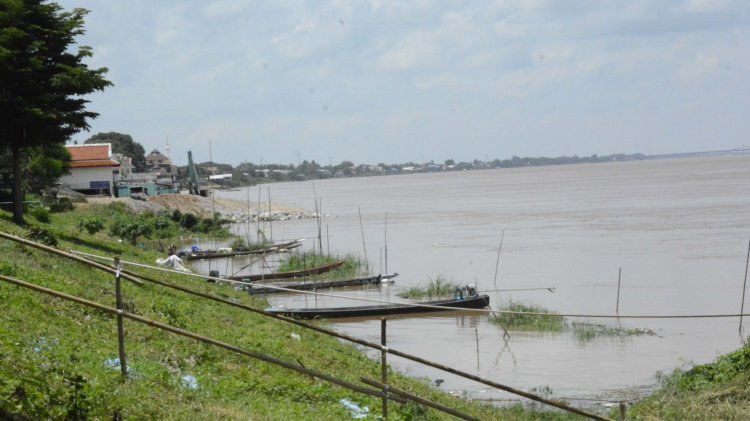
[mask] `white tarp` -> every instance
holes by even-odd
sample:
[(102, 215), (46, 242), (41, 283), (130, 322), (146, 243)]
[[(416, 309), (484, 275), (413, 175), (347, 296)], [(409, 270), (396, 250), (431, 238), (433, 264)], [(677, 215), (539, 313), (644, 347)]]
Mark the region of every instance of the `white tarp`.
[(164, 259), (156, 259), (156, 263), (163, 266), (169, 267), (175, 270), (186, 272), (190, 272), (190, 270), (184, 267), (181, 258), (175, 255), (171, 255)]

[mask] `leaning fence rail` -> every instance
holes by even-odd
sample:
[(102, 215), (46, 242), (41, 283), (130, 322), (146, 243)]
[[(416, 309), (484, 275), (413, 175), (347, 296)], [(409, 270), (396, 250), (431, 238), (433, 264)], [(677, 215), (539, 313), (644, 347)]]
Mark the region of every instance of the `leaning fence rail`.
[(459, 417), (463, 419), (471, 420), (477, 419), (460, 412), (423, 398), (406, 396), (394, 396), (376, 389), (370, 389), (305, 367), (301, 365), (297, 365), (257, 352), (244, 349), (210, 337), (179, 328), (128, 312), (124, 310), (110, 307), (105, 305), (13, 278), (8, 276), (0, 275), (0, 281), (4, 282), (86, 306), (120, 317), (140, 323), (150, 327), (166, 331), (225, 349), (235, 353), (243, 355), (298, 372), (305, 375), (326, 381), (356, 392), (376, 397), (385, 397), (391, 400), (401, 403), (411, 400)]
[(605, 420), (607, 419), (596, 414), (573, 407), (562, 402), (546, 398), (505, 385), (441, 364), (410, 354), (393, 349), (381, 344), (374, 343), (307, 323), (291, 318), (264, 311), (239, 303), (206, 294), (180, 286), (171, 284), (143, 275), (122, 269), (122, 272), (139, 278), (145, 281), (150, 282), (197, 296), (272, 318), (331, 336), (397, 356), (459, 376), (491, 387), (570, 412), (593, 419)]
[[(267, 316), (336, 337), (386, 352), (404, 358), (499, 389), (535, 401), (592, 419), (601, 420), (609, 420), (609, 418), (570, 406), (563, 402), (545, 398), (486, 379), (437, 363), (378, 344), (369, 342), (298, 321), (287, 317), (276, 315), (244, 305), (157, 280), (118, 268), (114, 268), (101, 264), (90, 259), (14, 236), (0, 231), (0, 237), (53, 253), (89, 265), (132, 281), (140, 285), (143, 283), (137, 278), (212, 300)], [(93, 304), (104, 307), (119, 315), (135, 320), (135, 318), (147, 320), (138, 316), (91, 302)], [(378, 391), (376, 396), (383, 397), (393, 400), (394, 395)], [(31, 286), (53, 292), (67, 296), (62, 298), (69, 297), (84, 300), (79, 298), (25, 283)], [(8, 277), (0, 276), (0, 280), (11, 282)], [(164, 324), (172, 329), (182, 330)], [(290, 366), (297, 367), (288, 363), (284, 363)], [(17, 282), (24, 282), (17, 280), (13, 280)]]

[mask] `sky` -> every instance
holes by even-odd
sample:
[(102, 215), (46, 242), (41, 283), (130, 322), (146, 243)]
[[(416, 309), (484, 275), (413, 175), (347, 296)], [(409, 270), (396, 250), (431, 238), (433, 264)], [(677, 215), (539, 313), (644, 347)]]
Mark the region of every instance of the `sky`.
[(91, 68), (106, 67), (114, 86), (89, 96), (89, 109), (100, 114), (89, 130), (73, 137), (79, 144), (95, 133), (112, 131), (129, 134), (147, 150), (167, 151), (175, 164), (186, 165), (188, 147), (197, 162), (211, 161), (236, 165), (242, 162), (292, 164), (305, 160), (334, 165), (346, 160), (359, 164), (488, 160), (498, 158), (627, 153), (654, 154), (731, 149), (750, 143), (750, 2), (743, 0), (610, 0), (588, 1), (565, 0), (471, 1), (410, 0), (334, 1), (279, 0), (260, 2), (240, 0), (57, 0), (65, 10), (80, 7), (90, 10), (79, 44), (93, 47), (93, 57), (86, 62)]

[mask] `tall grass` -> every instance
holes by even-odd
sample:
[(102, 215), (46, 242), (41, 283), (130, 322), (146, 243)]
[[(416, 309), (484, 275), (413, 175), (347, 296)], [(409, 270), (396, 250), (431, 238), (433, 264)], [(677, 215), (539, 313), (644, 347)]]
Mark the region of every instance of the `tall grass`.
[(398, 294), (402, 298), (414, 299), (435, 298), (452, 297), (455, 291), (460, 286), (456, 283), (448, 281), (442, 276), (438, 275), (435, 279), (431, 279), (429, 283), (425, 286), (412, 287)]
[(566, 329), (566, 323), (564, 318), (540, 306), (531, 304), (510, 301), (502, 306), (500, 310), (508, 313), (501, 313), (491, 317), (492, 321), (505, 327), (510, 329), (536, 331), (555, 332), (560, 332)]
[(614, 337), (637, 336), (655, 336), (656, 334), (653, 330), (646, 328), (626, 328), (619, 326), (611, 326), (603, 324), (599, 324), (584, 322), (572, 322), (571, 326), (575, 339), (582, 342), (588, 342), (600, 337)]
[(714, 362), (676, 370), (670, 374), (661, 374), (657, 376), (662, 387), (655, 394), (636, 405), (628, 412), (632, 419), (707, 420), (750, 420), (750, 344), (746, 343), (742, 348), (719, 357)]
[(344, 261), (344, 264), (334, 270), (321, 275), (327, 278), (338, 279), (358, 276), (362, 275), (361, 270), (361, 263), (359, 259), (351, 255), (341, 256), (314, 254), (316, 253), (299, 253), (291, 254), (285, 261), (281, 263), (277, 269), (278, 272), (287, 272), (292, 271), (305, 270), (332, 264), (339, 261)]

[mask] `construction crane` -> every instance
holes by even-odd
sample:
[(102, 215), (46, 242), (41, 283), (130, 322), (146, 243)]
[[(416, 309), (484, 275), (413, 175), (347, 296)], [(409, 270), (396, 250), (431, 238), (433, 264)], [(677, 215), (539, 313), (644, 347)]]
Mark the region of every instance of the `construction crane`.
[(206, 197), (207, 195), (207, 189), (199, 189), (199, 181), (197, 171), (193, 161), (192, 155), (192, 151), (188, 148), (188, 189), (190, 194), (203, 196)]

